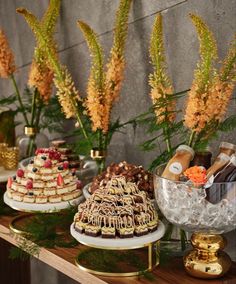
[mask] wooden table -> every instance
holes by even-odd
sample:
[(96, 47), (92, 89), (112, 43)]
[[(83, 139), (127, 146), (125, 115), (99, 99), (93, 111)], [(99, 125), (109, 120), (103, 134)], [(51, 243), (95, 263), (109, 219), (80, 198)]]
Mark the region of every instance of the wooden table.
[[(229, 273), (225, 277), (218, 280), (211, 280), (209, 281), (192, 278), (186, 274), (183, 267), (181, 258), (176, 258), (171, 260), (168, 266), (158, 267), (152, 272), (156, 279), (150, 281), (142, 276), (138, 277), (117, 278), (113, 277), (98, 277), (83, 271), (76, 267), (74, 262), (75, 258), (78, 253), (79, 247), (69, 248), (48, 249), (42, 248), (38, 258), (43, 262), (47, 264), (82, 284), (84, 283), (88, 284), (93, 283), (100, 284), (104, 283), (115, 284), (146, 284), (150, 283), (167, 284), (202, 284), (206, 283), (215, 284), (236, 284), (236, 264), (235, 262)], [(0, 238), (14, 245), (17, 245), (14, 235), (10, 234), (9, 223), (13, 217), (7, 216), (2, 216), (0, 219)], [(1, 268), (4, 264), (0, 263)], [(0, 279), (2, 279), (1, 274)], [(8, 281), (7, 283), (12, 283)]]

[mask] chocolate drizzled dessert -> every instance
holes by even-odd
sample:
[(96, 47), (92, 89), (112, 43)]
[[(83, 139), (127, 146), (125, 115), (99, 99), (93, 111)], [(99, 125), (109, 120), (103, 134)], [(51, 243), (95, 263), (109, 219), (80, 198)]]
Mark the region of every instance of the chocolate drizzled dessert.
[(77, 198), (82, 194), (81, 185), (74, 174), (70, 170), (68, 161), (61, 161), (61, 155), (58, 151), (48, 148), (50, 149), (40, 149), (36, 150), (36, 155), (25, 169), (18, 169), (15, 177), (9, 179), (7, 185), (7, 196), (16, 201), (30, 203), (59, 203), (63, 201), (68, 201)]
[(158, 217), (155, 209), (152, 204), (151, 200), (147, 196), (146, 192), (140, 191), (135, 183), (127, 182), (125, 177), (113, 177), (105, 186), (101, 186), (95, 191), (93, 195), (86, 200), (83, 204), (79, 205), (78, 210), (74, 218), (75, 230), (86, 235), (95, 237), (100, 236), (103, 238), (113, 238), (117, 237), (124, 238), (130, 238), (134, 236), (140, 236), (145, 235), (156, 230), (158, 226)]
[(123, 176), (127, 182), (132, 182), (136, 184), (139, 190), (147, 192), (148, 196), (152, 199), (154, 198), (153, 177), (153, 175), (149, 172), (145, 170), (142, 166), (138, 166), (131, 164), (130, 164), (125, 161), (124, 161), (117, 164), (118, 163), (113, 163), (109, 166), (108, 166), (106, 170), (99, 175), (94, 178), (92, 183), (89, 189), (89, 191), (91, 194), (95, 192), (100, 186), (104, 186), (110, 181), (113, 176)]

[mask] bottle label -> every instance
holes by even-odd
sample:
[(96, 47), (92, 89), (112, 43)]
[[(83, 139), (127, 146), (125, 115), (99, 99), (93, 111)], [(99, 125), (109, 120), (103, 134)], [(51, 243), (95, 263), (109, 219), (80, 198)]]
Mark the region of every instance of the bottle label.
[(217, 158), (223, 161), (229, 161), (230, 160), (230, 156), (224, 153), (220, 153)]
[(169, 171), (174, 174), (178, 175), (181, 174), (183, 169), (181, 163), (177, 162), (172, 163), (169, 167)]

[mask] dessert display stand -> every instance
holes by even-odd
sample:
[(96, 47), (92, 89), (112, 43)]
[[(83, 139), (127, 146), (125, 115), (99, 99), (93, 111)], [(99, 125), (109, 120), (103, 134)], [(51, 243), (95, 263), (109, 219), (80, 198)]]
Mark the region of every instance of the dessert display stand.
[(5, 191), (4, 198), (4, 202), (13, 209), (21, 212), (25, 212), (27, 214), (17, 216), (13, 218), (10, 224), (10, 228), (14, 233), (21, 234), (27, 234), (27, 232), (22, 230), (19, 230), (17, 226), (18, 222), (22, 222), (22, 219), (28, 219), (29, 217), (34, 215), (34, 213), (43, 213), (47, 214), (52, 213), (56, 213), (68, 208), (70, 206), (76, 206), (82, 202), (84, 201), (84, 196), (82, 195), (75, 199), (58, 203), (47, 203), (43, 204), (29, 203), (21, 202), (13, 200), (8, 197), (6, 192)]
[(74, 222), (71, 226), (70, 230), (71, 234), (77, 241), (86, 246), (93, 248), (101, 249), (106, 250), (133, 250), (141, 248), (148, 248), (148, 267), (144, 270), (140, 271), (124, 272), (112, 272), (99, 271), (88, 268), (83, 265), (76, 258), (76, 265), (81, 269), (87, 272), (103, 276), (115, 276), (119, 277), (136, 276), (148, 271), (152, 271), (159, 263), (159, 241), (163, 236), (165, 232), (165, 225), (160, 221), (157, 230), (153, 232), (143, 236), (130, 238), (118, 238), (110, 239), (99, 237), (94, 237), (85, 235), (80, 233), (76, 231), (74, 227)]

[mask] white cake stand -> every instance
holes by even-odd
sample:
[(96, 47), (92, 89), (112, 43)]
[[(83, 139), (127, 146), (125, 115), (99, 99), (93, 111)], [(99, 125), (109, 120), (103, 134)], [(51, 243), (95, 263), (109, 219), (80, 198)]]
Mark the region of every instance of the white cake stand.
[(82, 190), (83, 192), (83, 194), (86, 200), (87, 199), (91, 196), (91, 194), (88, 190), (91, 185), (91, 183), (88, 183), (90, 184), (85, 185)]
[(30, 203), (16, 201), (8, 197), (6, 191), (4, 194), (4, 202), (9, 206), (14, 209), (18, 211), (27, 212), (34, 213), (32, 212), (38, 213), (36, 212), (45, 213), (54, 213), (67, 208), (70, 206), (76, 206), (79, 204), (84, 201), (84, 196), (82, 195), (78, 198), (67, 201), (65, 201), (58, 203), (46, 203), (42, 204)]
[(99, 249), (110, 250), (132, 250), (141, 248), (146, 247), (148, 248), (148, 266), (145, 270), (132, 272), (118, 273), (113, 273), (101, 271), (92, 270), (80, 264), (78, 260), (76, 260), (76, 265), (81, 268), (81, 269), (91, 273), (100, 275), (105, 276), (136, 276), (141, 274), (145, 272), (153, 270), (159, 263), (159, 241), (163, 236), (165, 232), (165, 227), (163, 223), (159, 221), (158, 229), (155, 231), (146, 235), (138, 237), (134, 236), (133, 238), (126, 238), (122, 239), (118, 237), (109, 239), (100, 237), (94, 237), (85, 235), (80, 233), (76, 231), (74, 227), (74, 222), (71, 226), (70, 231), (72, 236), (79, 242), (87, 246)]

